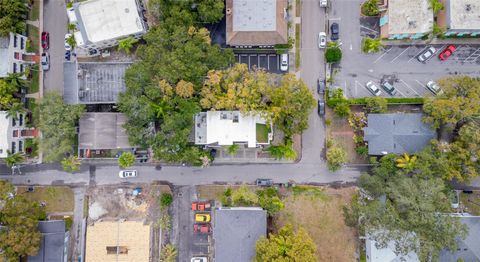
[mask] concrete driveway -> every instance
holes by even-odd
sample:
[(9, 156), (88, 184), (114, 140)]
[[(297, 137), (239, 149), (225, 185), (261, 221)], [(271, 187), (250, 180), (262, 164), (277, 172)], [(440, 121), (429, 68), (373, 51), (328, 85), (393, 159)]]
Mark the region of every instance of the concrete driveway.
[[(325, 75), (324, 52), (318, 48), (318, 32), (325, 32), (325, 8), (320, 8), (318, 0), (302, 0), (301, 35), (301, 71), (300, 75), (303, 80), (310, 88), (318, 100), (319, 96), (316, 92), (317, 79), (320, 77), (324, 79)], [(316, 108), (311, 113), (309, 117), (309, 128), (305, 130), (302, 136), (302, 155), (301, 164), (311, 164), (321, 162), (321, 154), (324, 148), (325, 130), (324, 119), (319, 117)]]
[(44, 3), (43, 30), (50, 33), (50, 47), (48, 51), (50, 54), (50, 67), (49, 71), (46, 71), (44, 75), (44, 92), (52, 91), (54, 90), (63, 93), (63, 64), (65, 51), (64, 46), (64, 39), (67, 29), (68, 20), (67, 18), (65, 1), (61, 0), (46, 0)]

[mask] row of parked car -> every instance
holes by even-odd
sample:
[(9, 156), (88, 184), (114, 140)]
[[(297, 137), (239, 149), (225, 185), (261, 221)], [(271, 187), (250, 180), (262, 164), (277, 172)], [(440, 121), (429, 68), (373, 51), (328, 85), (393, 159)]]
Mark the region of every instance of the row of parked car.
[[(42, 32), (41, 37), (41, 44), (43, 51), (41, 55), (41, 62), (42, 70), (44, 71), (48, 71), (50, 67), (50, 57), (49, 52), (45, 51), (49, 49), (49, 32)], [(72, 53), (72, 46), (68, 43), (68, 39), (72, 37), (72, 34), (68, 33), (65, 36), (65, 40), (64, 44), (65, 48), (65, 54), (64, 56), (65, 60), (70, 61)]]
[[(419, 55), (418, 55), (417, 59), (418, 61), (423, 63), (425, 62), (432, 57), (437, 51), (436, 47), (430, 46)], [(443, 61), (447, 60), (456, 50), (457, 49), (455, 45), (448, 45), (438, 56), (439, 59)]]
[[(441, 89), (437, 83), (432, 80), (426, 84), (426, 88), (436, 95), (440, 95), (443, 94), (443, 90)], [(389, 94), (393, 97), (397, 92), (397, 91), (391, 83), (387, 81), (383, 81), (380, 86)], [(380, 89), (371, 81), (370, 81), (366, 83), (366, 87), (373, 95), (378, 96), (382, 93)]]

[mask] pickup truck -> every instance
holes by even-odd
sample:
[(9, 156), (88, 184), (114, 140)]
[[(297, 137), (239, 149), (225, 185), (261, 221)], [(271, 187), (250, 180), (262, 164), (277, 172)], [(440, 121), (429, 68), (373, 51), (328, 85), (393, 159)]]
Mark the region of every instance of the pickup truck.
[(211, 203), (209, 202), (192, 202), (192, 211), (207, 211), (211, 209)]

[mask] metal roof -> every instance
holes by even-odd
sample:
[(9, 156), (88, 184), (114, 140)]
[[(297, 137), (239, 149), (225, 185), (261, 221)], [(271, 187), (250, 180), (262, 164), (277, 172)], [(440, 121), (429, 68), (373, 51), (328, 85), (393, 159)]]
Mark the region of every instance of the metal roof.
[(132, 148), (128, 141), (128, 136), (123, 126), (127, 122), (126, 116), (120, 113), (84, 113), (79, 120), (79, 149), (121, 149)]

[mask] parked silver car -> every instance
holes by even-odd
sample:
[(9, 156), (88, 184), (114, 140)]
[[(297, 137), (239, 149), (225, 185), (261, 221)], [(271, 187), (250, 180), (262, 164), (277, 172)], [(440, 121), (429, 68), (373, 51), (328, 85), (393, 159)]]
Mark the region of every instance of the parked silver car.
[(373, 95), (378, 96), (382, 93), (381, 92), (379, 88), (371, 81), (370, 81), (366, 83), (366, 87)]
[(41, 66), (43, 71), (48, 71), (49, 69), (49, 54), (47, 52), (43, 52), (41, 56)]
[(419, 62), (424, 62), (433, 56), (436, 52), (437, 51), (435, 47), (431, 46), (428, 48), (420, 54), (417, 58)]
[(437, 95), (439, 95), (443, 94), (443, 91), (437, 83), (432, 80), (430, 81), (426, 84), (426, 87), (432, 92)]
[(326, 48), (327, 38), (327, 36), (325, 32), (320, 32), (318, 36), (318, 45), (320, 49)]

